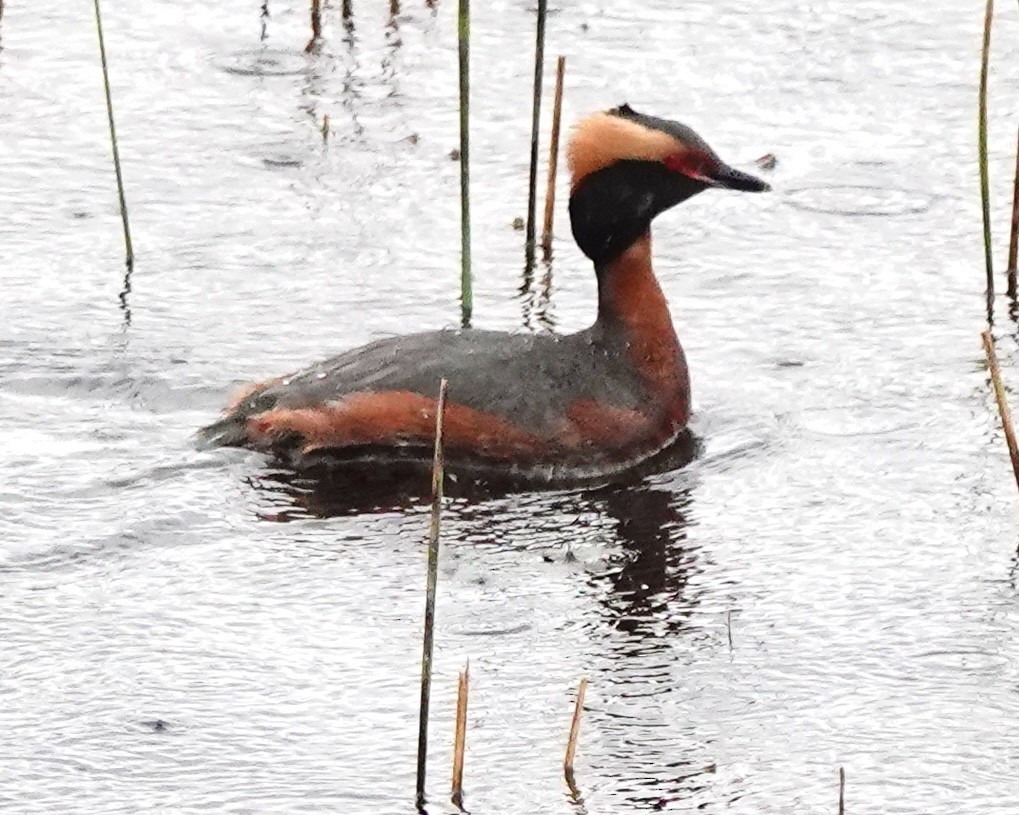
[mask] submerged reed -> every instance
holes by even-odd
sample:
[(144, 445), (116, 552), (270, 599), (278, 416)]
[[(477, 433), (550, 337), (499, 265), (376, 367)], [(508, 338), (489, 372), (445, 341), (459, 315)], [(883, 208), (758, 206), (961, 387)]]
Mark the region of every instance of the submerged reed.
[(1002, 424), (1016, 482), (1019, 487), (1019, 449), (1017, 445), (1004, 385), (1001, 376), (995, 349), (995, 343), (990, 331), (983, 331), (982, 339)]
[(525, 249), (528, 266), (532, 262), (535, 244), (536, 191), (540, 111), (543, 71), (545, 30), (547, 13), (547, 0), (538, 0), (532, 110), (532, 125), (529, 172), (528, 203), (525, 244)]
[(459, 160), (460, 164), (461, 232), (461, 325), (465, 328), (470, 327), (473, 311), (470, 210), (469, 188), (470, 184), (469, 157), (469, 94), (470, 90), (469, 75), (470, 49), (470, 0), (459, 0), (458, 17), (459, 120), (460, 134)]
[(443, 378), (440, 383), (436, 412), (436, 429), (431, 484), (432, 496), (427, 568), (426, 599), (422, 655), (416, 786), (416, 805), (419, 810), (423, 809), (425, 798), (427, 739), (431, 684), (435, 607), (444, 469), (443, 438), (443, 423), (448, 381)]
[(117, 183), (120, 209), (123, 225), (127, 270), (133, 269), (134, 256), (130, 232), (128, 214), (114, 120), (114, 116), (107, 61), (99, 0), (94, 0), (94, 7), (98, 36), (110, 135), (112, 151)]
[(979, 90), (978, 113), (978, 158), (980, 179), (986, 276), (986, 293), (988, 316), (992, 314), (994, 291), (993, 264), (992, 258), (987, 143), (987, 93), (989, 56), (993, 11), (993, 0), (986, 0)]
[(565, 57), (560, 55), (557, 60), (557, 66), (552, 125), (550, 144), (548, 172), (542, 241), (543, 254), (546, 259), (550, 258), (552, 245), (556, 179), (558, 162), (563, 85), (565, 66)]

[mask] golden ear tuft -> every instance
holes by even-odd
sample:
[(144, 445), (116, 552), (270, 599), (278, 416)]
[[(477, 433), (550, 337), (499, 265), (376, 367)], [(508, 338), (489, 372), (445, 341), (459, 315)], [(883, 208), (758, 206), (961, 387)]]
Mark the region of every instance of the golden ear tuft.
[[(573, 190), (588, 175), (622, 160), (664, 161), (667, 157), (685, 152), (688, 148), (681, 142), (667, 133), (649, 128), (637, 122), (610, 112), (599, 112), (586, 117), (575, 125), (568, 148), (568, 160)], [(623, 112), (629, 111), (629, 107), (625, 104), (616, 110)]]

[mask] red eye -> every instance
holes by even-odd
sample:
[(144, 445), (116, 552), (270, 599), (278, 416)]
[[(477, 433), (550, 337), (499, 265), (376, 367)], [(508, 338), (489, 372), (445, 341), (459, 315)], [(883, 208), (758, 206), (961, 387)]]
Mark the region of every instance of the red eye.
[(712, 181), (715, 166), (715, 162), (708, 156), (695, 150), (672, 154), (666, 157), (664, 161), (665, 166), (671, 171), (679, 173), (693, 179), (708, 183)]

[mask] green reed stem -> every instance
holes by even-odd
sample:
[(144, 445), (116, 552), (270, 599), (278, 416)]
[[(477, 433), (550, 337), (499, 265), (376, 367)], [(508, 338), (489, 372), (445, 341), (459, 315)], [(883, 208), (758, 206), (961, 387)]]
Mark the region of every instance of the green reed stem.
[(989, 305), (992, 301), (994, 292), (993, 262), (992, 257), (987, 142), (987, 98), (988, 70), (993, 11), (993, 0), (986, 0), (979, 93), (978, 132), (978, 158), (980, 177), (986, 276), (986, 294)]
[(547, 13), (547, 0), (538, 0), (532, 115), (532, 126), (529, 175), (528, 209), (526, 227), (526, 256), (529, 264), (532, 260), (535, 244), (536, 192), (540, 112), (544, 54), (545, 29)]
[(107, 59), (104, 40), (99, 0), (94, 0), (94, 4), (103, 76), (113, 158), (118, 190), (120, 210), (122, 218), (126, 253), (126, 265), (129, 270), (133, 268), (134, 257), (130, 232), (128, 215), (116, 134)]
[(424, 625), (419, 716), (416, 792), (416, 802), (418, 810), (423, 810), (425, 798), (428, 726), (431, 686), (436, 592), (444, 470), (443, 427), (447, 390), (447, 380), (443, 378), (440, 383), (436, 412), (436, 428), (432, 474), (432, 496), (428, 551), (425, 618)]
[(1016, 167), (1014, 180), (1013, 203), (1007, 264), (1008, 288), (1008, 295), (1014, 299), (1017, 295), (1017, 254), (1019, 254), (1019, 141), (1017, 141)]
[(470, 327), (473, 308), (471, 247), (470, 200), (469, 196), (470, 180), (469, 153), (469, 105), (470, 83), (469, 77), (470, 49), (470, 0), (459, 0), (458, 21), (459, 120), (460, 134), (460, 189), (461, 211), (461, 323), (463, 327)]

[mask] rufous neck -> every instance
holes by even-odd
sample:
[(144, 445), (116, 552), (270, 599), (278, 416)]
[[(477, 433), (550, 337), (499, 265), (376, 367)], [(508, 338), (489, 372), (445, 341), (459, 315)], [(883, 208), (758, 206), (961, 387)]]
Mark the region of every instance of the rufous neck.
[(650, 231), (646, 231), (617, 257), (597, 266), (599, 293), (599, 312), (594, 331), (606, 347), (625, 356), (644, 381), (649, 393), (648, 410), (660, 409), (665, 411), (675, 426), (681, 426), (689, 416), (689, 378), (684, 356), (673, 325), (667, 302), (652, 269)]
[(652, 269), (651, 239), (650, 230), (646, 230), (624, 251), (610, 260), (596, 265), (598, 284), (598, 322), (606, 328), (624, 326), (637, 330), (644, 326), (654, 325), (659, 332), (664, 321), (671, 328), (671, 318), (666, 301)]

